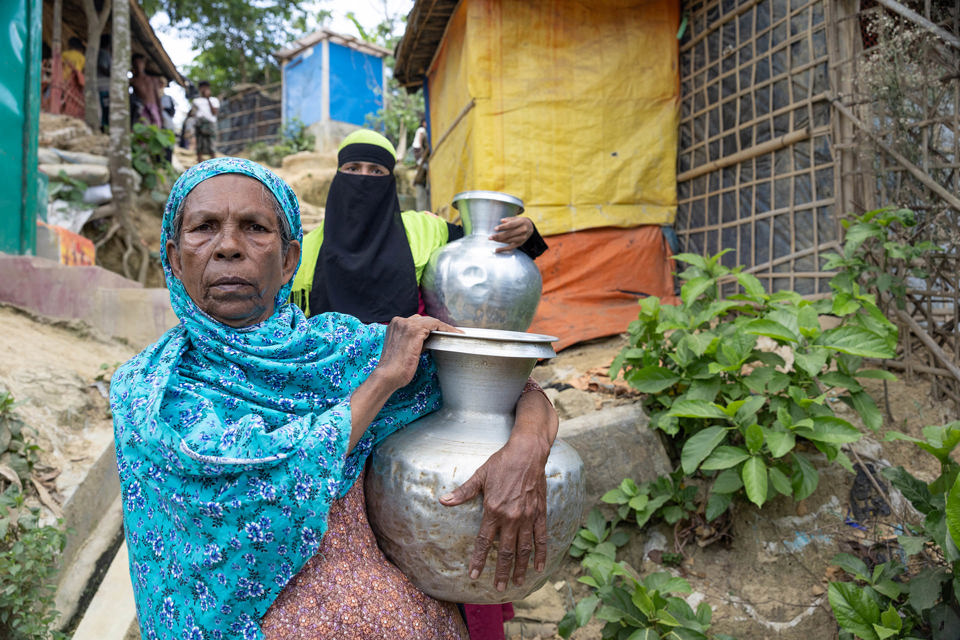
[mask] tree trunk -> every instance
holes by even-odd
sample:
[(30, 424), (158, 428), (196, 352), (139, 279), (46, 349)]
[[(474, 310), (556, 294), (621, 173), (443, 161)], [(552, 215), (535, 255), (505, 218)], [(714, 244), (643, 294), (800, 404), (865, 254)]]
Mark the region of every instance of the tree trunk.
[[(109, 124), (111, 185), (115, 210), (115, 220), (122, 230), (127, 247), (123, 257), (124, 276), (145, 283), (149, 262), (149, 252), (141, 240), (133, 220), (134, 188), (134, 171), (132, 167), (129, 86), (127, 74), (131, 66), (130, 4), (125, 0), (118, 0), (113, 8)], [(137, 251), (140, 255), (140, 260), (136, 273), (128, 259)]]
[(97, 13), (94, 0), (83, 0), (83, 5), (87, 21), (87, 37), (85, 67), (84, 71), (85, 79), (84, 97), (85, 105), (85, 122), (95, 131), (99, 131), (101, 127), (100, 106), (98, 74), (98, 64), (100, 41), (111, 7), (111, 0), (104, 0), (102, 8), (99, 14)]
[(62, 71), (62, 0), (54, 0), (53, 10), (52, 59), (52, 69), (50, 87), (50, 97), (49, 106), (51, 113), (57, 114), (61, 113), (63, 80)]

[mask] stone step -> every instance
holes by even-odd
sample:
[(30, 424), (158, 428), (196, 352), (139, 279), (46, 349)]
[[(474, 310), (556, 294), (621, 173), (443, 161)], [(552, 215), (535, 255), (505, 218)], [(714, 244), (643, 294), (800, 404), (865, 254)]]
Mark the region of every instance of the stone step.
[(649, 428), (649, 420), (640, 403), (602, 409), (560, 422), (558, 436), (577, 450), (585, 465), (586, 484), (584, 518), (606, 492), (617, 487), (623, 479), (629, 477), (638, 483), (651, 481), (662, 475), (668, 475), (673, 468), (657, 433)]
[(124, 640), (129, 637), (139, 637), (133, 590), (129, 572), (127, 547), (124, 542), (120, 547), (104, 578), (74, 633), (73, 640)]

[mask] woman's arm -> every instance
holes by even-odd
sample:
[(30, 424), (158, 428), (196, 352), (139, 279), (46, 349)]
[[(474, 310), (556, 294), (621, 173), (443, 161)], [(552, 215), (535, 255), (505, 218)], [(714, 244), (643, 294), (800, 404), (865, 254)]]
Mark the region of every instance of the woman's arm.
[(351, 395), (351, 432), (347, 453), (352, 450), (387, 401), (394, 392), (410, 383), (419, 365), (424, 342), (433, 330), (461, 333), (458, 329), (431, 317), (415, 315), (408, 318), (394, 317), (388, 325), (379, 363), (371, 374)]
[(508, 442), (482, 465), (468, 481), (439, 500), (446, 506), (455, 506), (471, 499), (479, 493), (483, 493), (483, 517), (470, 564), (470, 575), (473, 580), (480, 576), (493, 540), (499, 540), (497, 565), (494, 580), (497, 590), (504, 591), (511, 574), (516, 585), (523, 583), (531, 553), (534, 554), (534, 569), (540, 573), (545, 568), (547, 546), (545, 465), (557, 433), (559, 421), (556, 411), (539, 386), (531, 378), (517, 404), (515, 424)]

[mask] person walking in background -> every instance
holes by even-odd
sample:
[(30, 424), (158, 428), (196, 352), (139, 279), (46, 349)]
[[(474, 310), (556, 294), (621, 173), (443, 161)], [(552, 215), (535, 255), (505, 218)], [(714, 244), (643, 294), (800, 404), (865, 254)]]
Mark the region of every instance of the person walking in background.
[(100, 107), (101, 121), (101, 130), (105, 132), (109, 121), (109, 100), (110, 78), (112, 59), (112, 41), (109, 34), (104, 34), (100, 40), (100, 46), (97, 61), (97, 87)]
[(162, 123), (156, 82), (153, 76), (149, 75), (146, 69), (147, 61), (144, 55), (136, 54), (132, 57), (133, 75), (129, 82), (133, 88), (135, 101), (131, 104), (137, 108), (131, 108), (131, 119), (133, 123), (139, 120), (162, 128)]
[(217, 116), (220, 106), (219, 100), (215, 97), (211, 97), (211, 88), (209, 82), (201, 81), (198, 85), (200, 95), (191, 102), (195, 111), (195, 135), (197, 151), (197, 161), (202, 162), (205, 154), (211, 158), (215, 156), (214, 145), (214, 139), (216, 132)]

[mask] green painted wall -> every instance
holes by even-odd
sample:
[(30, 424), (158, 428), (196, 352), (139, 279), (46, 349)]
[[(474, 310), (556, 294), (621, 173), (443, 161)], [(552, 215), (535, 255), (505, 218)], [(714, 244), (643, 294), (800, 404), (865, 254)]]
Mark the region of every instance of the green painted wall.
[(40, 189), (37, 166), (37, 146), (39, 122), (42, 0), (1, 0), (0, 5), (0, 82), (0, 251), (21, 254), (34, 253), (36, 238), (36, 219), (39, 205), (38, 196)]

